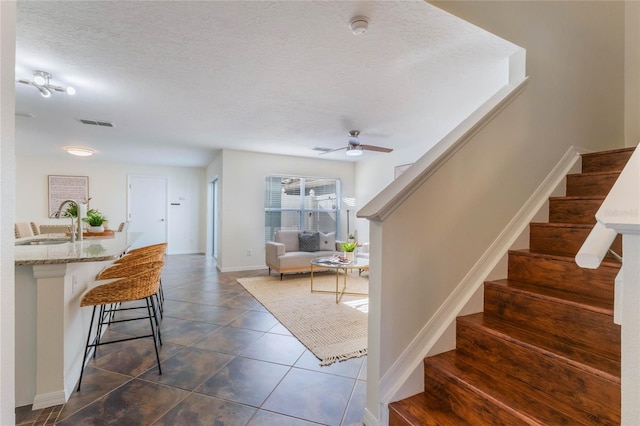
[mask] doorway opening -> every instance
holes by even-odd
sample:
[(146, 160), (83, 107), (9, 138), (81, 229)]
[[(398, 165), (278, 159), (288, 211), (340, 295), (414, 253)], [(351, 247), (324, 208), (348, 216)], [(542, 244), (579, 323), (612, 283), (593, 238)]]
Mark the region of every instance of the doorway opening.
[(210, 231), (208, 241), (208, 252), (216, 261), (218, 256), (218, 179), (216, 178), (209, 183), (209, 191), (210, 209), (209, 207), (210, 214), (208, 222), (208, 228)]

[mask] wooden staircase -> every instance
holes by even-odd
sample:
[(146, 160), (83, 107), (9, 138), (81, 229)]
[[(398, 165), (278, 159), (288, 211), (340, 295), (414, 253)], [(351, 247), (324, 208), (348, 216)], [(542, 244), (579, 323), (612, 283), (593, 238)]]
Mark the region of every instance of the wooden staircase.
[[(424, 359), (425, 392), (389, 405), (389, 426), (420, 425), (492, 425), (620, 425), (621, 413), (620, 376), (620, 327), (613, 322), (614, 281), (621, 264), (608, 256), (597, 270), (581, 269), (575, 264), (574, 257), (595, 223), (595, 214), (634, 150), (621, 149), (582, 156), (582, 174), (567, 175), (566, 196), (549, 198), (549, 223), (530, 223), (530, 249), (509, 251), (508, 278), (484, 283), (484, 312), (457, 318), (456, 349)], [(611, 248), (621, 255), (621, 239), (619, 235)]]

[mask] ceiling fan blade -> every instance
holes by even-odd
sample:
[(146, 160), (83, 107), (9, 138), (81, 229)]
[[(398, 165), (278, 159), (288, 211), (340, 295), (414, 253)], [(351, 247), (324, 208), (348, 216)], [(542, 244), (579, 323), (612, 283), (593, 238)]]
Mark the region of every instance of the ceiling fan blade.
[(366, 145), (362, 144), (361, 146), (362, 146), (364, 150), (380, 152), (388, 153), (393, 151), (393, 149), (382, 147), (370, 145)]
[(330, 150), (322, 152), (319, 154), (317, 155), (323, 155), (335, 152), (340, 150), (347, 149), (347, 147), (340, 147), (342, 148), (337, 148)]

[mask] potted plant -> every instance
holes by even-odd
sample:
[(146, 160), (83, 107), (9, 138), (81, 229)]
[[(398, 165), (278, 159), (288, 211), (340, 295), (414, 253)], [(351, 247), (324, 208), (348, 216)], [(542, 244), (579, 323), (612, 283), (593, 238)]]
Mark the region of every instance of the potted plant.
[(355, 259), (355, 250), (357, 246), (357, 244), (354, 240), (343, 243), (342, 244), (342, 248), (344, 252), (344, 256), (350, 261), (353, 262)]
[[(68, 217), (77, 218), (78, 214), (78, 206), (74, 203), (69, 203), (64, 213), (64, 217)], [(91, 198), (87, 198), (84, 202), (80, 203), (86, 206), (87, 206)]]
[(87, 217), (82, 219), (88, 224), (88, 231), (96, 233), (104, 232), (104, 228), (103, 224), (108, 220), (99, 210), (95, 209), (91, 209), (87, 211)]

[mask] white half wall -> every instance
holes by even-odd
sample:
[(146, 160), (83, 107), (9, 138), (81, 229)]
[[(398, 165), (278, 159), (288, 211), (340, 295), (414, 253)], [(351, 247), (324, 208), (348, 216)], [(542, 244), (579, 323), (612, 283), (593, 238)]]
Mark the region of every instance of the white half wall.
[[(197, 168), (141, 165), (137, 164), (103, 162), (90, 158), (70, 158), (65, 160), (22, 156), (17, 158), (15, 221), (20, 222), (36, 221), (49, 223), (53, 222), (67, 224), (70, 219), (48, 219), (48, 175), (76, 175), (89, 177), (89, 185), (90, 207), (98, 209), (107, 216), (111, 228), (116, 229), (120, 222), (126, 222), (127, 208), (127, 176), (131, 174), (149, 176), (164, 176), (168, 178), (169, 185), (168, 194), (168, 228), (168, 254), (204, 253), (206, 243), (204, 234), (205, 224), (205, 207), (206, 193), (205, 168)], [(178, 202), (179, 206), (171, 205)]]

